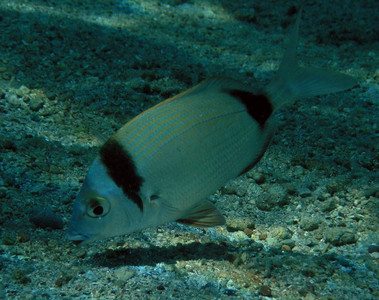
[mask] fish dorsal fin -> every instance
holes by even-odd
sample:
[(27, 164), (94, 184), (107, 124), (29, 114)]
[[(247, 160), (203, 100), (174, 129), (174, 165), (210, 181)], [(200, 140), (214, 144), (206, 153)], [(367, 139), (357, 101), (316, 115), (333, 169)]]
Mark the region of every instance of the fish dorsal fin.
[(209, 201), (202, 202), (196, 205), (189, 210), (182, 218), (177, 220), (178, 223), (199, 227), (210, 227), (217, 226), (225, 224), (225, 219), (222, 215), (213, 204)]

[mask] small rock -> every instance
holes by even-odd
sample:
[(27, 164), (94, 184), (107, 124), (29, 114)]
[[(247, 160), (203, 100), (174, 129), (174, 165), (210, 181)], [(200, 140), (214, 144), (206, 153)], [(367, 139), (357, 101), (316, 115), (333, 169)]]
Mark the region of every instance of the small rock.
[(84, 258), (87, 256), (87, 252), (86, 250), (82, 248), (78, 248), (78, 249), (75, 253), (76, 257), (83, 259)]
[(255, 203), (258, 209), (265, 211), (270, 211), (275, 207), (270, 201), (270, 196), (266, 194), (263, 195), (255, 201)]
[(332, 198), (329, 198), (323, 202), (320, 203), (320, 207), (323, 212), (329, 212), (333, 210), (337, 207), (335, 199), (331, 197)]
[(17, 237), (17, 241), (20, 243), (24, 243), (29, 241), (30, 239), (30, 235), (28, 233), (24, 232), (19, 232)]
[(303, 198), (310, 197), (312, 194), (311, 190), (307, 188), (303, 187), (301, 188), (299, 188), (298, 191), (299, 196)]
[(247, 228), (246, 228), (243, 230), (246, 235), (250, 237), (252, 236), (253, 232), (251, 229)]
[(283, 186), (286, 190), (288, 194), (293, 195), (297, 192), (299, 192), (295, 185), (292, 183), (284, 183)]
[(8, 91), (5, 95), (5, 98), (10, 105), (15, 108), (17, 108), (21, 106), (22, 104), (20, 98), (18, 98), (16, 94), (9, 92)]
[(30, 89), (25, 86), (22, 85), (22, 86), (15, 91), (17, 96), (22, 97), (30, 93)]
[(229, 232), (244, 231), (245, 231), (245, 229), (253, 230), (255, 228), (255, 224), (250, 220), (246, 218), (243, 219), (239, 218), (232, 218), (227, 220), (227, 229)]
[(280, 241), (288, 239), (290, 239), (292, 234), (291, 234), (290, 230), (284, 227), (280, 226), (277, 227), (271, 230), (271, 233), (272, 237), (273, 237)]
[(33, 93), (28, 97), (30, 97), (29, 108), (33, 111), (37, 111), (41, 109), (44, 105), (45, 103), (45, 98), (39, 93)]
[(305, 230), (306, 231), (312, 231), (318, 228), (319, 226), (320, 220), (316, 218), (312, 217), (305, 217), (301, 219), (300, 224), (301, 229)]
[(126, 266), (122, 267), (121, 267), (115, 270), (114, 273), (117, 278), (122, 281), (127, 281), (133, 277), (134, 277), (136, 273), (133, 270)]
[(305, 297), (304, 296), (304, 300), (315, 300), (318, 298), (312, 293), (307, 293)]
[(272, 184), (274, 185), (270, 185), (267, 189), (267, 192), (263, 194), (260, 198), (256, 200), (256, 206), (260, 209), (265, 211), (269, 211), (278, 206), (283, 206), (289, 204), (290, 200), (288, 196), (287, 190), (281, 185), (279, 184)]
[(49, 168), (49, 172), (53, 174), (61, 174), (65, 171), (64, 170), (56, 165), (50, 165)]
[(30, 211), (30, 221), (36, 226), (42, 228), (62, 229), (63, 227), (63, 222), (62, 218), (54, 213), (54, 212), (47, 208), (43, 208), (39, 207), (40, 208), (35, 208)]
[(233, 186), (227, 185), (229, 186), (222, 187), (222, 189), (221, 189), (223, 193), (230, 195), (236, 194), (237, 193), (235, 187)]
[(67, 284), (72, 278), (72, 276), (68, 274), (63, 273), (55, 282), (55, 285), (59, 287), (62, 287), (63, 284)]
[(267, 297), (271, 297), (272, 296), (272, 292), (270, 287), (265, 285), (262, 285), (260, 288), (260, 294)]
[(84, 276), (85, 276), (85, 278), (91, 281), (95, 281), (99, 278), (98, 277), (93, 271), (90, 270), (86, 272)]
[(254, 170), (247, 173), (247, 177), (250, 178), (252, 178), (257, 184), (261, 184), (265, 182), (266, 180), (265, 176), (264, 175), (261, 171), (252, 169)]
[(378, 252), (379, 254), (379, 245), (377, 245), (373, 244), (373, 245), (368, 246), (368, 252), (371, 253)]
[(357, 239), (356, 235), (352, 232), (345, 228), (329, 228), (325, 233), (325, 235), (326, 241), (334, 245), (335, 246), (340, 246), (348, 244), (352, 244), (356, 242), (358, 240)]
[(310, 267), (306, 267), (302, 270), (302, 274), (307, 277), (314, 277), (316, 274), (314, 270)]
[(225, 289), (223, 293), (228, 296), (232, 296), (236, 295), (236, 290), (232, 289)]
[(363, 190), (363, 193), (365, 197), (369, 198), (371, 196), (379, 198), (379, 184), (377, 185), (371, 186)]
[(326, 187), (327, 192), (331, 194), (332, 195), (337, 192), (343, 189), (343, 187), (342, 183), (332, 180), (334, 181), (329, 182)]
[[(295, 241), (291, 239), (286, 239), (281, 241), (282, 247), (283, 249), (283, 246), (286, 246), (290, 248), (291, 249), (295, 247)], [(285, 250), (287, 250), (286, 248)]]

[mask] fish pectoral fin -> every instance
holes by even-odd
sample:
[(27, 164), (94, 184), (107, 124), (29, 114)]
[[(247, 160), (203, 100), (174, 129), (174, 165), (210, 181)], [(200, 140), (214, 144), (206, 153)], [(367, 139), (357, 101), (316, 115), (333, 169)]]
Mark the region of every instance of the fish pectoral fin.
[(217, 226), (225, 224), (225, 219), (221, 213), (217, 209), (209, 200), (204, 202), (200, 203), (190, 209), (182, 218), (177, 220), (178, 223), (199, 227), (210, 227)]

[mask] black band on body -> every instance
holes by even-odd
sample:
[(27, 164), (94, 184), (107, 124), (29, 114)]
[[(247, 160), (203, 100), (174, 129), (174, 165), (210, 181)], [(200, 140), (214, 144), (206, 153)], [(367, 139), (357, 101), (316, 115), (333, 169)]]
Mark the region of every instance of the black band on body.
[(143, 178), (138, 174), (134, 163), (130, 155), (114, 138), (110, 138), (102, 147), (100, 150), (100, 157), (109, 175), (113, 180), (117, 186), (121, 188), (126, 196), (136, 203), (140, 210), (143, 211), (143, 203), (141, 198), (139, 195), (140, 189), (143, 182)]
[(255, 95), (247, 91), (233, 89), (235, 90), (227, 90), (226, 92), (244, 104), (250, 116), (263, 128), (267, 120), (271, 115), (273, 111), (273, 107), (268, 98), (264, 95)]

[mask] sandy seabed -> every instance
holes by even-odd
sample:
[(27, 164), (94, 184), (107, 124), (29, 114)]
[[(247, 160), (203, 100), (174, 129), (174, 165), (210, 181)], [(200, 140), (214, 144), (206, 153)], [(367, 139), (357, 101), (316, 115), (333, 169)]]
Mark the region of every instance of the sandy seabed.
[(224, 75), (261, 88), (272, 77), (279, 64), (284, 47), (283, 42), (298, 11), (298, 1), (138, 1), (118, 0), (4, 1), (0, 0), (0, 190), (1, 206), (0, 299), (341, 299), (379, 299), (378, 173), (379, 25), (379, 8), (375, 1), (310, 1), (304, 7), (298, 51), (301, 64), (326, 68), (352, 75), (360, 84), (349, 91), (302, 100), (277, 112), (278, 123), (276, 135), (262, 160), (248, 173), (230, 182), (210, 197), (227, 218), (227, 225), (205, 230), (172, 223), (125, 236), (76, 247), (64, 238), (75, 198), (90, 164), (103, 142), (101, 136), (109, 136), (134, 116), (157, 103), (195, 85), (205, 78)]

